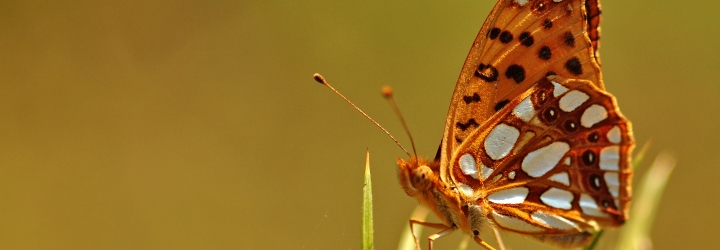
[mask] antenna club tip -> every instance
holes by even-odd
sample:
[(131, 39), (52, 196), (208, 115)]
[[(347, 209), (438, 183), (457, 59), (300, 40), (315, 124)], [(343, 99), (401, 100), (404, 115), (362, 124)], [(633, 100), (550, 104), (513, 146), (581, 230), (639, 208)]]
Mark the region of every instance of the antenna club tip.
[(313, 76), (314, 80), (321, 84), (326, 85), (327, 83), (323, 76), (318, 73), (315, 73)]
[(391, 87), (386, 85), (387, 86), (383, 86), (381, 90), (382, 93), (385, 98), (391, 98), (393, 94), (393, 91)]

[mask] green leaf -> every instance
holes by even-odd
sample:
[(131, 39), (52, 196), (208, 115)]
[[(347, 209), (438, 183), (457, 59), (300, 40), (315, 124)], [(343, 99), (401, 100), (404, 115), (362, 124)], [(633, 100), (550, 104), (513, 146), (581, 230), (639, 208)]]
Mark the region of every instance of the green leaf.
[(626, 224), (622, 229), (616, 249), (648, 249), (650, 242), (650, 232), (657, 208), (668, 180), (675, 166), (676, 159), (667, 152), (662, 152), (656, 158), (654, 162), (640, 182), (639, 191), (635, 196), (633, 205), (630, 212), (630, 217)]
[(366, 153), (366, 163), (364, 180), (363, 195), (363, 219), (362, 230), (363, 234), (362, 239), (362, 249), (366, 250), (370, 250), (374, 249), (373, 238), (373, 226), (372, 203), (372, 192), (371, 179), (369, 159), (369, 149)]

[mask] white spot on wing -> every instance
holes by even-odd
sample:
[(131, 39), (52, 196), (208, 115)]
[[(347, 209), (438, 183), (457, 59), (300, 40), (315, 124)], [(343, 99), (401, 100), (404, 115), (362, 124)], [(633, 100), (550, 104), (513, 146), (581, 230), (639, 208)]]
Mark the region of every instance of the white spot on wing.
[(515, 2), (519, 4), (521, 6), (523, 6), (528, 3), (528, 0), (515, 0)]
[(459, 183), (459, 188), (462, 193), (467, 197), (473, 197), (474, 190), (469, 186), (468, 185), (463, 183)]
[(586, 109), (583, 113), (581, 117), (581, 125), (587, 128), (591, 127), (597, 123), (607, 118), (608, 114), (607, 115), (607, 110), (603, 106), (595, 104)]
[(498, 180), (502, 178), (502, 174), (499, 174), (497, 175), (493, 178), (491, 182), (493, 183), (498, 181)]
[(540, 196), (541, 201), (547, 205), (557, 208), (562, 209), (568, 210), (572, 208), (572, 204), (571, 203), (573, 199), (573, 194), (568, 191), (556, 188), (551, 188), (545, 192)]
[(600, 151), (599, 167), (603, 170), (612, 170), (616, 171), (619, 170), (619, 163), (620, 157), (619, 150), (619, 146), (612, 146), (604, 148)]
[(515, 171), (511, 171), (508, 175), (508, 178), (512, 180), (514, 180), (516, 176), (516, 172)]
[(563, 96), (559, 101), (559, 105), (560, 109), (566, 112), (570, 112), (574, 110), (581, 105), (590, 98), (589, 97), (588, 95), (580, 91), (576, 90), (572, 90)]
[(537, 211), (531, 215), (532, 219), (541, 224), (547, 225), (549, 227), (557, 229), (566, 231), (571, 230), (575, 230), (580, 231), (580, 229), (576, 223), (569, 220), (563, 217), (558, 216), (553, 214), (549, 214), (541, 211)]
[(565, 154), (570, 149), (568, 144), (564, 142), (553, 142), (553, 143), (530, 153), (524, 158), (521, 164), (522, 169), (529, 175), (536, 178), (543, 175), (556, 166)]
[(512, 126), (502, 123), (495, 126), (485, 139), (484, 146), (486, 153), (494, 160), (498, 160), (503, 158), (510, 153), (518, 138), (520, 133), (518, 129)]
[(554, 175), (549, 178), (550, 180), (561, 183), (567, 186), (570, 186), (570, 182), (568, 173), (566, 172), (562, 172)]
[(529, 192), (529, 189), (525, 187), (517, 187), (503, 190), (493, 193), (488, 196), (488, 200), (494, 203), (499, 204), (520, 204), (524, 202)]
[(602, 211), (598, 206), (596, 202), (590, 195), (586, 194), (581, 194), (579, 204), (581, 209), (583, 213), (592, 216), (601, 217), (605, 217), (608, 215)]
[(552, 83), (554, 86), (553, 94), (555, 98), (562, 94), (568, 91), (569, 90), (565, 87), (554, 81), (552, 81)]
[(498, 225), (504, 228), (522, 232), (527, 232), (531, 233), (540, 232), (544, 231), (544, 229), (528, 223), (520, 219), (512, 217), (499, 214), (493, 210), (492, 214), (495, 221)]
[(564, 164), (569, 166), (570, 164), (571, 166), (571, 157), (566, 157), (564, 163)]
[(494, 170), (485, 166), (481, 161), (480, 165), (480, 169), (484, 180), (488, 179), (488, 177), (492, 174)]
[(614, 172), (605, 172), (604, 177), (610, 193), (614, 198), (619, 198), (619, 190), (620, 186), (619, 177), (618, 173)]
[(612, 143), (616, 143), (616, 144), (621, 142), (621, 131), (619, 127), (620, 126), (614, 126), (613, 128), (608, 131), (607, 136), (608, 141), (609, 141)]
[(527, 97), (521, 102), (513, 109), (512, 114), (526, 122), (529, 122), (535, 114), (535, 110), (531, 101), (531, 97)]
[(478, 179), (478, 173), (474, 157), (471, 154), (467, 153), (460, 157), (459, 162), (461, 169), (461, 170), (464, 174), (469, 175), (476, 179)]

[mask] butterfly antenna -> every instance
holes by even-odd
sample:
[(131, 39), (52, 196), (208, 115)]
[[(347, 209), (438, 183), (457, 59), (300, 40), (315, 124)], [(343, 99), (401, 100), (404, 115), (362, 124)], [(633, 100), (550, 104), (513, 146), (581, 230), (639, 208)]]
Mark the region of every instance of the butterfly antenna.
[(408, 156), (411, 156), (409, 152), (393, 137), (390, 133), (377, 122), (370, 117), (358, 107), (348, 99), (336, 90), (325, 80), (323, 76), (317, 73), (313, 75), (313, 77), (316, 81), (327, 87), (343, 99), (353, 107), (359, 112), (366, 118), (372, 122), (390, 137)]
[(388, 100), (394, 111), (398, 117), (402, 125), (410, 140), (413, 151), (416, 157), (417, 157), (416, 147), (415, 146), (413, 138), (411, 135), (410, 131), (395, 101), (394, 101), (392, 88), (388, 86), (385, 86), (382, 88), (382, 92), (385, 98)]

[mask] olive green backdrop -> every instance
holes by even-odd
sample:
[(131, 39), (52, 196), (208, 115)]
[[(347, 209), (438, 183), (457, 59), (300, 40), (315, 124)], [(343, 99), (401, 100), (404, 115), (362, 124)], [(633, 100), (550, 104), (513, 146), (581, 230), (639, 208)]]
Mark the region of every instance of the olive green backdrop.
[[(310, 77), (317, 71), (409, 146), (399, 123), (379, 92), (382, 85), (392, 85), (422, 155), (434, 155), (440, 140), (451, 93), (466, 55), (494, 0), (468, 1), (366, 1), (351, 4), (334, 1), (183, 2), (175, 1), (118, 3), (5, 1), (0, 5), (0, 247), (8, 249), (360, 249), (361, 205), (365, 149), (369, 147), (374, 180), (376, 249), (393, 249), (416, 203), (404, 194), (396, 182), (396, 157), (406, 157), (384, 134)], [(718, 246), (720, 179), (720, 1), (603, 1), (602, 41), (601, 52), (606, 86), (617, 98), (624, 114), (633, 122), (638, 144), (653, 140), (644, 168), (659, 151), (668, 150), (678, 157), (678, 165), (668, 185), (651, 235), (656, 249), (704, 249)], [(504, 234), (511, 249), (539, 248), (538, 244), (527, 238)], [(437, 241), (439, 249), (453, 249), (462, 237), (458, 234)]]

